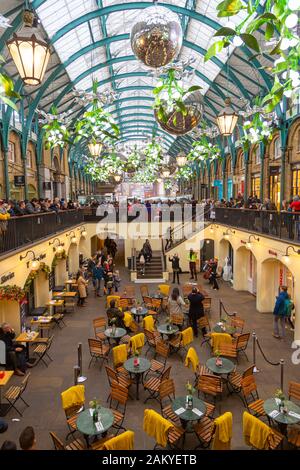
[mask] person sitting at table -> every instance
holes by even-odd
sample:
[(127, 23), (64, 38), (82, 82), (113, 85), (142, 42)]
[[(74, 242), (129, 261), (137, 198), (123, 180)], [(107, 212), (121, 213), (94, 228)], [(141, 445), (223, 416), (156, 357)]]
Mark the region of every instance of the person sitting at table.
[(87, 296), (87, 287), (88, 281), (84, 279), (83, 273), (82, 270), (79, 270), (77, 274), (76, 279), (78, 286), (78, 292), (79, 296), (77, 304), (77, 306), (83, 307)]
[(110, 306), (107, 310), (107, 314), (109, 325), (113, 319), (115, 322), (116, 327), (125, 328), (124, 321), (124, 312), (123, 312), (118, 308), (116, 307), (116, 303), (114, 299), (110, 301)]
[(11, 325), (7, 323), (2, 323), (0, 330), (0, 338), (5, 344), (6, 351), (7, 365), (11, 366), (14, 370), (15, 375), (23, 376), (26, 374), (20, 369), (26, 369), (26, 360), (25, 349), (23, 345), (19, 343), (14, 340), (16, 335)]
[[(192, 292), (188, 295), (188, 299), (190, 303), (189, 312), (189, 318), (191, 326), (192, 326), (195, 337), (198, 337), (198, 329), (197, 320), (202, 317), (204, 316), (204, 310), (202, 302), (204, 300), (204, 296), (200, 293), (196, 287), (192, 288)], [(202, 332), (203, 336), (206, 334), (206, 327), (202, 328)]]
[(27, 426), (22, 432), (19, 437), (19, 443), (22, 450), (27, 450), (25, 451), (33, 450), (37, 450), (36, 447), (36, 442), (35, 433), (33, 427), (29, 426)]

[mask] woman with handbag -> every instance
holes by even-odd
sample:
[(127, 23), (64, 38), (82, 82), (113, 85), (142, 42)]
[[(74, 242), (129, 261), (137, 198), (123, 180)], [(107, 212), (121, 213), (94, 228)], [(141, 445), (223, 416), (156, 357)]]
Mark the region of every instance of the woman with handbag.
[(173, 275), (173, 279), (172, 283), (175, 283), (175, 278), (177, 275), (177, 282), (178, 286), (180, 283), (179, 276), (180, 271), (181, 273), (180, 263), (179, 265), (180, 261), (178, 254), (176, 252), (171, 259), (169, 256), (169, 260), (172, 264)]

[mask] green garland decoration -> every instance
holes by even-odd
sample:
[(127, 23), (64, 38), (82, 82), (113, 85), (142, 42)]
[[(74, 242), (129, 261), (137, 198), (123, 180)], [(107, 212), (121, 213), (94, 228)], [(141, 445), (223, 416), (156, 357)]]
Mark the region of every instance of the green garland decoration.
[(46, 279), (48, 279), (51, 271), (50, 267), (44, 263), (41, 263), (40, 266), (39, 270), (35, 271), (31, 271), (28, 276), (24, 286), (24, 291), (27, 292), (28, 292), (32, 283), (37, 277), (40, 271), (44, 272), (46, 275)]

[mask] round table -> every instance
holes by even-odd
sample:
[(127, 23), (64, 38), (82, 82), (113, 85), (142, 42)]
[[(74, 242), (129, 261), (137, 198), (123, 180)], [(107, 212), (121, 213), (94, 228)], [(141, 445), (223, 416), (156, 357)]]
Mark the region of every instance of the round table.
[(225, 329), (222, 329), (221, 325), (217, 324), (213, 327), (213, 331), (217, 333), (227, 333), (231, 335), (234, 335), (232, 334), (236, 333), (236, 328), (225, 324)]
[(152, 298), (157, 299), (161, 299), (161, 300), (165, 298), (165, 297), (164, 295), (159, 293), (160, 294), (154, 294), (149, 296)]
[(139, 308), (134, 307), (131, 309), (131, 313), (133, 314), (135, 321), (138, 317), (138, 321), (140, 321), (141, 318), (145, 317), (148, 313), (148, 309), (144, 307), (141, 307), (141, 310), (138, 310)]
[(164, 335), (171, 336), (179, 332), (179, 330), (178, 326), (170, 324), (171, 329), (167, 329), (168, 324), (161, 324), (163, 325), (158, 325), (157, 330), (162, 336)]
[(228, 374), (234, 370), (235, 366), (235, 364), (230, 360), (226, 358), (221, 357), (222, 361), (222, 366), (217, 366), (216, 363), (216, 359), (217, 358), (213, 357), (206, 361), (206, 367), (212, 372), (217, 375)]
[(110, 327), (104, 331), (105, 337), (106, 335), (108, 339), (113, 339), (115, 340), (117, 345), (118, 345), (122, 337), (127, 333), (125, 329), (117, 327), (115, 330), (114, 334), (113, 335), (112, 328)]
[[(277, 403), (275, 398), (271, 398), (264, 401), (264, 410), (269, 417), (278, 423), (281, 432), (285, 435), (287, 434), (287, 426), (289, 425), (296, 424), (300, 422), (300, 406), (296, 405), (296, 404), (289, 400), (284, 400), (284, 406), (288, 409), (287, 413), (280, 412), (277, 416), (272, 416), (272, 413), (274, 410), (279, 411), (279, 405)], [(289, 415), (290, 410), (291, 411), (299, 414), (299, 418)]]
[(102, 407), (98, 407), (98, 412), (100, 415), (100, 420), (104, 430), (98, 431), (94, 422), (93, 421), (93, 417), (90, 412), (90, 408), (79, 413), (77, 419), (76, 424), (77, 428), (84, 436), (87, 442), (88, 447), (89, 445), (88, 438), (101, 434), (103, 437), (107, 431), (113, 424), (114, 420), (114, 416), (111, 410), (107, 408)]
[[(192, 421), (197, 421), (201, 419), (205, 416), (206, 410), (206, 406), (204, 402), (200, 399), (196, 397), (193, 397), (193, 408), (194, 408), (198, 410), (203, 414), (200, 416), (197, 414), (191, 409), (186, 409), (186, 397), (178, 397), (172, 401), (172, 409), (176, 415), (180, 418), (181, 421), (183, 421), (182, 426), (185, 427), (187, 426), (184, 423)], [(176, 410), (180, 409), (178, 408), (184, 408), (185, 410), (184, 412), (178, 415), (176, 414)]]
[(123, 367), (129, 372), (130, 376), (135, 376), (136, 388), (136, 399), (139, 400), (139, 385), (144, 373), (150, 369), (151, 364), (149, 360), (143, 357), (139, 357), (139, 366), (137, 367), (134, 366), (134, 357), (131, 358), (124, 362)]

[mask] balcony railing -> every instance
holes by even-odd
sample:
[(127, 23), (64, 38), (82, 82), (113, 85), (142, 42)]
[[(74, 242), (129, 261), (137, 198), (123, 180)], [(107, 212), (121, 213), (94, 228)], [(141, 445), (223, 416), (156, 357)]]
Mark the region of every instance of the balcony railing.
[(227, 225), (235, 228), (257, 233), (292, 242), (296, 244), (300, 244), (300, 213), (290, 212), (283, 211), (283, 212), (244, 209), (222, 208), (215, 208), (215, 218), (214, 222)]
[(40, 240), (50, 235), (55, 234), (63, 230), (77, 225), (84, 221), (84, 215), (82, 210), (68, 210), (64, 211), (47, 213), (42, 213), (11, 218), (6, 222), (0, 221), (0, 227), (2, 227), (2, 232), (0, 236), (0, 254), (12, 251)]

